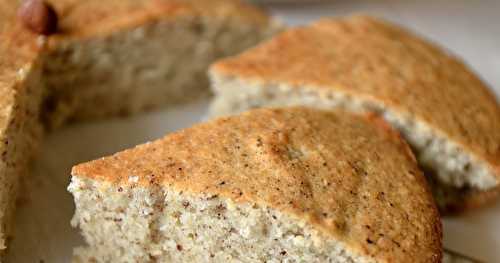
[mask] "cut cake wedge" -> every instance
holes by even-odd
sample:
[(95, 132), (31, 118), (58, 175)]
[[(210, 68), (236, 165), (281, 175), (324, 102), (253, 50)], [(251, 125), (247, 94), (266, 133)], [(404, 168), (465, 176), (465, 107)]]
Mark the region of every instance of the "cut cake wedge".
[(219, 61), (211, 67), (213, 90), (218, 95), (212, 106), (212, 115), (228, 115), (256, 107), (275, 106), (304, 105), (321, 108), (341, 108), (357, 112), (369, 111), (377, 113), (398, 130), (409, 143), (432, 185), (435, 196), (442, 210), (446, 212), (456, 212), (479, 206), (496, 198), (500, 188), (500, 106), (493, 93), (458, 59), (444, 50), (406, 30), (383, 20), (365, 16), (354, 16), (346, 18), (320, 20), (308, 26), (293, 28), (239, 55)]
[(282, 109), (259, 109), (236, 116), (219, 119), (168, 135), (162, 139), (74, 167), (69, 191), (75, 196), (76, 210), (72, 223), (81, 229), (89, 246), (75, 250), (75, 262), (441, 262), (441, 221), (434, 200), (407, 144), (381, 118), (360, 116), (342, 112), (332, 112), (299, 107)]

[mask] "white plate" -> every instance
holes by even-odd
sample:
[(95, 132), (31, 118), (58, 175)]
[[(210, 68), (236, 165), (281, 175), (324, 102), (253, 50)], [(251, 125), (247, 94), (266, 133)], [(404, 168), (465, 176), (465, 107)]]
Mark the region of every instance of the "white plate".
[[(207, 101), (147, 114), (127, 119), (103, 121), (98, 123), (88, 123), (65, 128), (46, 137), (40, 156), (36, 162), (26, 192), (30, 194), (21, 204), (16, 217), (17, 227), (6, 262), (69, 262), (72, 247), (82, 243), (78, 233), (69, 226), (69, 221), (73, 212), (73, 205), (71, 197), (66, 191), (71, 166), (77, 163), (107, 155), (140, 143), (158, 138), (169, 132), (188, 126), (199, 121), (205, 113)], [(462, 57), (500, 94), (500, 17), (497, 13), (500, 9), (500, 1), (484, 0), (480, 2), (464, 0), (408, 1), (384, 0), (348, 1), (336, 0), (327, 5), (314, 4), (309, 6), (285, 5), (273, 6), (273, 12), (290, 24), (300, 24), (321, 16), (341, 15), (356, 12), (368, 12), (379, 15), (409, 26), (429, 38), (445, 46)], [(456, 218), (444, 219), (444, 243), (448, 247), (488, 262), (500, 262), (500, 202), (491, 207)]]

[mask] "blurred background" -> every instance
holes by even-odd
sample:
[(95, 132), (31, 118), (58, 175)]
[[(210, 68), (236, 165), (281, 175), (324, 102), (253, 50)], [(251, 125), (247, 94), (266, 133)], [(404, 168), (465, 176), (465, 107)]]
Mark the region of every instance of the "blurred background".
[[(69, 222), (73, 212), (73, 204), (71, 196), (65, 190), (69, 180), (69, 172), (72, 165), (116, 152), (134, 145), (158, 138), (171, 131), (186, 127), (202, 119), (209, 101), (200, 101), (188, 105), (141, 115), (125, 119), (118, 119), (70, 126), (48, 136), (43, 145), (41, 156), (36, 161), (31, 180), (25, 191), (30, 194), (21, 203), (17, 216), (17, 226), (11, 249), (6, 262), (69, 262), (71, 248), (81, 243), (78, 233), (70, 227)], [(367, 0), (363, 1), (343, 0), (319, 1), (306, 0), (296, 1), (277, 0), (275, 1), (258, 1), (286, 24), (291, 25), (304, 24), (322, 16), (340, 16), (355, 13), (365, 13), (380, 16), (406, 26), (424, 37), (441, 45), (460, 57), (495, 91), (498, 97), (500, 93), (500, 0), (422, 0), (418, 1), (390, 0)], [(500, 203), (493, 206), (455, 218), (445, 218), (444, 223), (444, 243), (446, 247), (488, 262), (500, 262)]]

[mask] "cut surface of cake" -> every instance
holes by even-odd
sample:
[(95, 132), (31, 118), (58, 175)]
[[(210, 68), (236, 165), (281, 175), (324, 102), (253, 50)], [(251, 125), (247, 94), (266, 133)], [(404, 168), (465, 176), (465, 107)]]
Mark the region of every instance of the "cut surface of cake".
[[(60, 0), (51, 2), (59, 16), (59, 28), (55, 35), (42, 39), (36, 36), (42, 47), (43, 77), (48, 90), (44, 105), (44, 120), (52, 126), (57, 126), (69, 119), (84, 119), (131, 113), (163, 105), (178, 104), (208, 94), (209, 89), (206, 71), (209, 64), (218, 58), (234, 54), (255, 44), (272, 33), (275, 25), (264, 12), (237, 0), (213, 0), (209, 1), (193, 0), (109, 0), (104, 3), (99, 0), (80, 1), (72, 0)], [(12, 34), (19, 34), (19, 30), (13, 25)]]
[(377, 113), (402, 133), (413, 149), (420, 164), (432, 184), (435, 196), (444, 212), (455, 212), (478, 206), (494, 199), (499, 192), (500, 168), (500, 106), (494, 95), (479, 78), (472, 73), (464, 63), (446, 51), (406, 30), (383, 20), (365, 16), (356, 16), (348, 18), (323, 19), (308, 26), (293, 28), (239, 55), (219, 61), (210, 68), (214, 92), (218, 95), (211, 108), (212, 115), (224, 115), (236, 113), (255, 107), (301, 105), (323, 108), (341, 108), (353, 111), (369, 111)]
[(423, 176), (418, 167), (409, 147), (389, 125), (377, 117), (299, 107), (280, 109), (257, 109), (237, 116), (222, 118), (173, 133), (161, 139), (103, 158), (73, 167), (69, 189), (75, 198), (76, 210), (72, 223), (81, 230), (89, 246), (75, 250), (75, 262), (441, 262), (441, 225), (437, 208)]
[[(4, 242), (9, 232), (10, 220), (20, 175), (26, 169), (44, 128), (55, 128), (69, 121), (127, 114), (163, 105), (177, 104), (208, 94), (207, 66), (215, 59), (235, 53), (256, 43), (275, 31), (275, 25), (263, 11), (237, 0), (131, 0), (83, 1), (71, 0), (33, 1), (34, 10), (23, 10), (21, 18), (18, 8), (22, 1), (12, 0), (2, 0), (0, 6), (0, 144), (2, 156), (0, 167), (0, 247), (5, 247)], [(35, 34), (24, 22), (43, 21), (43, 16), (48, 7), (55, 12), (58, 26), (50, 35)]]

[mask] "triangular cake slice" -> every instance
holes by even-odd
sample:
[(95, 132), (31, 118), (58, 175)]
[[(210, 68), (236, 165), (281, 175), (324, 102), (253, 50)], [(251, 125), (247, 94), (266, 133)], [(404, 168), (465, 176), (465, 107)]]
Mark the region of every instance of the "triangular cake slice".
[(282, 33), (270, 40), (237, 56), (220, 61), (210, 69), (217, 98), (212, 107), (212, 115), (229, 114), (256, 107), (267, 106), (304, 105), (323, 108), (342, 108), (354, 111), (371, 111), (377, 113), (398, 129), (413, 148), (419, 162), (433, 184), (436, 198), (444, 211), (455, 211), (480, 205), (498, 195), (500, 176), (500, 106), (491, 91), (462, 62), (444, 50), (404, 29), (379, 19), (363, 16), (356, 16), (348, 18), (320, 20), (310, 25), (291, 29)]
[[(39, 141), (41, 126), (54, 128), (71, 120), (90, 119), (132, 113), (157, 106), (181, 103), (208, 93), (207, 67), (214, 59), (236, 53), (256, 43), (276, 30), (274, 22), (261, 10), (238, 0), (85, 0), (62, 0), (46, 1), (45, 7), (52, 6), (58, 18), (59, 26), (51, 35), (38, 35), (28, 29), (18, 11), (19, 4), (27, 1), (1, 0), (0, 5), (0, 150), (2, 158), (0, 162), (0, 250), (5, 248), (5, 240), (9, 233), (12, 210), (16, 198), (19, 178), (28, 165), (28, 161), (35, 151), (35, 144)], [(39, 4), (45, 2), (40, 0), (30, 1), (39, 3), (37, 10), (24, 10), (25, 14), (36, 15), (39, 21), (44, 13)]]
[(441, 223), (433, 198), (407, 144), (381, 119), (340, 112), (332, 112), (298, 107), (282, 109), (259, 109), (236, 116), (219, 119), (168, 135), (162, 139), (107, 157), (73, 167), (69, 190), (74, 196), (77, 209), (72, 224), (81, 229), (89, 247), (76, 249), (76, 262), (347, 262), (441, 262)]

